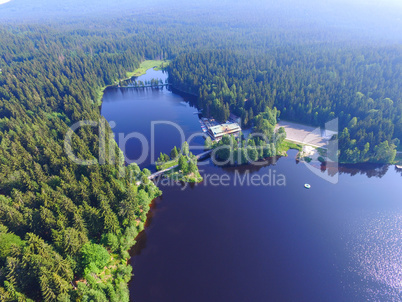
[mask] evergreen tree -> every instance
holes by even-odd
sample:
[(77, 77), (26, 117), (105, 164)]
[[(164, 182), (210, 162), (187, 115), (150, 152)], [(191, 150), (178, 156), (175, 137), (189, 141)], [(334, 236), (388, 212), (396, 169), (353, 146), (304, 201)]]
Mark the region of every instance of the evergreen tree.
[(179, 169), (184, 173), (182, 174), (187, 174), (188, 172), (188, 158), (185, 156), (181, 155), (179, 158), (178, 163), (178, 165)]
[(172, 159), (176, 159), (178, 157), (179, 153), (179, 152), (176, 147), (176, 146), (171, 150), (170, 155), (170, 156)]

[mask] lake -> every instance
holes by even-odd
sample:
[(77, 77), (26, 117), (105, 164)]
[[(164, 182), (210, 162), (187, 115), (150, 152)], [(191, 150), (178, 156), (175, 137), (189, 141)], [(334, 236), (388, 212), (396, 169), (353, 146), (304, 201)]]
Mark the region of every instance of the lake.
[[(101, 113), (108, 121), (117, 124), (113, 129), (116, 137), (116, 140), (126, 156), (126, 162), (136, 161), (141, 168), (147, 168), (155, 171), (153, 163), (159, 156), (160, 152), (169, 153), (174, 146), (180, 147), (182, 135), (188, 140), (191, 134), (200, 132), (201, 129), (196, 108), (190, 104), (194, 101), (194, 97), (189, 96), (183, 97), (173, 93), (165, 87), (157, 88), (115, 88), (111, 87), (106, 90), (103, 99)], [(154, 78), (162, 79), (163, 83), (167, 77), (167, 73), (151, 70), (147, 70), (147, 74), (138, 78), (138, 81), (148, 81)], [(201, 137), (197, 137), (193, 140), (193, 145), (202, 147), (205, 140)], [(134, 137), (123, 144), (123, 142), (129, 135)], [(202, 150), (195, 150), (194, 154), (202, 153)], [(146, 158), (141, 158), (142, 154), (146, 154)], [(155, 154), (154, 161), (151, 154)], [(156, 151), (151, 153), (151, 149)]]
[[(360, 165), (340, 167), (336, 185), (321, 177), (329, 172), (323, 168), (316, 174), (312, 173), (305, 164), (296, 162), (296, 151), (290, 150), (287, 157), (271, 160), (262, 167), (246, 166), (234, 168), (215, 167), (210, 161), (201, 162), (200, 170), (205, 182), (194, 185), (186, 185), (159, 180), (158, 185), (163, 192), (163, 196), (154, 201), (145, 230), (137, 237), (138, 244), (133, 248), (131, 261), (134, 276), (129, 286), (132, 301), (367, 301), (402, 301), (402, 201), (400, 189), (402, 173), (391, 166)], [(115, 121), (114, 132), (127, 134), (135, 132), (142, 133), (149, 141), (152, 130), (151, 121), (170, 121), (180, 125), (186, 138), (201, 130), (195, 108), (189, 104), (194, 100), (171, 92), (165, 88), (127, 89), (110, 88), (105, 91), (101, 113), (109, 121)], [(155, 127), (155, 151), (169, 153), (172, 147), (180, 143), (180, 136), (173, 126), (164, 124)], [(125, 153), (129, 159), (140, 158), (142, 146), (138, 138), (127, 142)], [(150, 70), (138, 80), (166, 79), (167, 74)], [(139, 165), (152, 169), (152, 161), (150, 156)], [(202, 146), (202, 138), (196, 138), (194, 145)], [(304, 189), (305, 183), (311, 184), (311, 190)]]

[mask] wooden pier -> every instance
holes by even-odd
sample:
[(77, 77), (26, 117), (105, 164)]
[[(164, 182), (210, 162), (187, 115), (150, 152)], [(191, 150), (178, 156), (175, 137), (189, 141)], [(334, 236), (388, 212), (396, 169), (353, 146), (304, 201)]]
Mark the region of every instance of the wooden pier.
[(153, 85), (136, 85), (138, 86), (131, 85), (121, 86), (117, 86), (117, 88), (132, 88), (136, 89), (145, 88), (158, 88), (163, 87), (171, 85), (167, 83), (163, 84)]

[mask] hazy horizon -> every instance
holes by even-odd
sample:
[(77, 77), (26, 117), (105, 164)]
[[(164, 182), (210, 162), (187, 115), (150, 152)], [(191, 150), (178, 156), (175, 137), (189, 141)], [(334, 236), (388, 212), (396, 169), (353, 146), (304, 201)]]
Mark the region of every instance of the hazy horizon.
[(180, 20), (177, 15), (187, 15), (204, 14), (211, 18), (215, 17), (217, 23), (224, 22), (231, 24), (237, 24), (255, 26), (255, 24), (272, 27), (292, 27), (298, 29), (310, 26), (316, 27), (326, 31), (333, 31), (339, 33), (351, 33), (355, 36), (367, 39), (386, 40), (398, 43), (402, 42), (402, 3), (395, 0), (388, 0), (380, 4), (375, 0), (364, 1), (360, 0), (350, 1), (342, 0), (312, 1), (304, 1), (286, 0), (281, 2), (252, 0), (248, 1), (229, 1), (225, 0), (218, 3), (208, 0), (191, 3), (184, 1), (175, 1), (153, 0), (146, 2), (140, 1), (120, 0), (116, 1), (102, 0), (97, 1), (91, 0), (84, 3), (77, 0), (67, 0), (60, 3), (49, 0), (30, 1), (26, 0), (13, 0), (0, 6), (0, 23), (17, 22), (33, 22), (55, 20), (66, 20), (70, 21), (76, 18), (104, 18), (134, 16), (140, 17), (144, 14), (171, 16)]

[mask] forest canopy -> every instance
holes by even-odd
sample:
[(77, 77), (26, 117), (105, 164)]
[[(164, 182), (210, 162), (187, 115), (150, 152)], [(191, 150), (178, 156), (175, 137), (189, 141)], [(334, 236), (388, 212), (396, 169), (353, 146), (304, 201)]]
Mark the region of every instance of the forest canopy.
[[(331, 119), (339, 118), (342, 129), (339, 137), (342, 149), (341, 160), (348, 162), (376, 161), (390, 163), (395, 155), (395, 149), (402, 137), (401, 46), (387, 42), (381, 46), (351, 34), (322, 29), (313, 24), (299, 29), (297, 19), (289, 22), (278, 15), (267, 24), (265, 15), (242, 11), (236, 4), (233, 9), (239, 18), (223, 14), (229, 8), (222, 6), (216, 13), (203, 10), (176, 10), (161, 7), (125, 14), (42, 21), (18, 21), (18, 13), (11, 2), (0, 10), (0, 79), (0, 295), (4, 301), (129, 301), (127, 283), (132, 276), (131, 266), (127, 266), (128, 251), (142, 229), (151, 201), (162, 193), (148, 178), (149, 171), (133, 164), (126, 167), (121, 159), (104, 165), (80, 166), (69, 160), (64, 150), (64, 138), (69, 126), (80, 120), (101, 121), (98, 103), (102, 88), (126, 77), (127, 72), (134, 70), (145, 59), (172, 59), (168, 76), (174, 87), (197, 95), (199, 107), (220, 120), (225, 120), (231, 111), (241, 116), (246, 126), (256, 125), (271, 135), (276, 116), (314, 125), (321, 125)], [(97, 127), (81, 127), (74, 135), (72, 141), (74, 151), (82, 158), (99, 160), (99, 132)], [(271, 145), (266, 154), (239, 148), (238, 153), (250, 152), (253, 160), (275, 154), (276, 145)], [(113, 147), (114, 141), (105, 141)], [(226, 137), (224, 143), (231, 143)]]
[(305, 46), (297, 48), (286, 45), (281, 45), (261, 55), (240, 54), (229, 51), (214, 51), (194, 52), (178, 56), (169, 66), (169, 80), (174, 87), (198, 95), (198, 105), (206, 115), (214, 117), (221, 121), (227, 120), (231, 111), (242, 118), (243, 125), (248, 128), (255, 123), (254, 117), (268, 109), (277, 108), (280, 112), (280, 118), (316, 126), (322, 126), (335, 118), (339, 118), (340, 130), (339, 140), (341, 162), (370, 162), (389, 163), (394, 160), (397, 148), (402, 138), (402, 92), (399, 79), (402, 75), (401, 47), (397, 46), (388, 48), (374, 47), (359, 49), (345, 47), (341, 49), (329, 47), (322, 48)]

